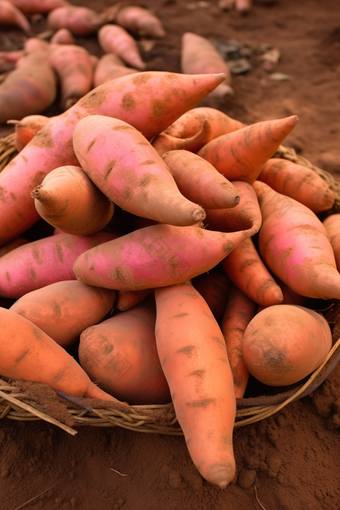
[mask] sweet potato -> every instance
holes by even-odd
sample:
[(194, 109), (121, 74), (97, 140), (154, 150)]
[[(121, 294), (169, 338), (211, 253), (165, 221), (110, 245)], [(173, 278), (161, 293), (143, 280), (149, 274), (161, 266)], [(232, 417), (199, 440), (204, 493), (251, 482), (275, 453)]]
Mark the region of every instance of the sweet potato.
[(39, 51), (32, 51), (22, 57), (18, 60), (16, 69), (10, 72), (5, 79), (0, 85), (0, 124), (5, 124), (8, 120), (13, 119), (19, 120), (28, 115), (43, 113), (55, 101), (57, 94), (57, 83), (55, 74), (44, 53)]
[(113, 290), (99, 288), (85, 285), (77, 280), (67, 280), (53, 283), (27, 293), (18, 299), (11, 305), (10, 309), (33, 323), (64, 348), (68, 348), (77, 342), (83, 330), (100, 322), (113, 310), (115, 298), (117, 293)]
[(162, 158), (169, 169), (177, 185), (179, 190), (185, 197), (202, 205), (203, 208), (214, 209), (216, 208), (221, 209), (235, 207), (240, 201), (240, 197), (236, 188), (230, 181), (223, 176), (207, 161), (196, 154), (186, 150), (172, 150), (163, 154)]
[(146, 66), (141, 57), (136, 40), (122, 27), (117, 25), (106, 24), (99, 29), (98, 34), (98, 41), (101, 48), (105, 53), (114, 53), (124, 61), (128, 65), (139, 70), (144, 70)]
[(142, 289), (144, 290), (131, 291), (127, 291), (121, 290), (117, 292), (117, 297), (115, 305), (116, 309), (120, 311), (125, 311), (130, 309), (134, 306), (142, 302), (145, 298), (151, 294), (152, 289)]
[(240, 196), (240, 201), (235, 207), (223, 209), (205, 209), (206, 213), (205, 225), (210, 229), (225, 232), (235, 231), (244, 229), (253, 228), (257, 232), (260, 228), (262, 221), (262, 216), (256, 193), (251, 185), (244, 181), (231, 181)]
[(213, 97), (224, 98), (222, 97), (233, 95), (234, 91), (232, 87), (232, 78), (231, 73), (226, 63), (223, 58), (210, 40), (202, 36), (192, 32), (186, 32), (182, 35), (181, 50), (181, 69), (184, 74), (198, 74), (222, 72), (226, 75), (224, 82), (211, 92), (210, 96)]
[(149, 142), (136, 128), (121, 120), (99, 115), (91, 115), (80, 120), (75, 128), (73, 136), (73, 143), (74, 151), (84, 171), (93, 182), (110, 200), (123, 209), (133, 214), (164, 223), (176, 225), (189, 225), (197, 223), (205, 218), (205, 212), (199, 205), (185, 198), (179, 191), (175, 181), (163, 160)]
[(206, 107), (196, 107), (189, 110), (182, 115), (164, 131), (166, 133), (174, 137), (184, 138), (191, 137), (201, 130), (204, 123), (208, 121), (211, 128), (211, 139), (216, 138), (221, 135), (230, 133), (246, 126), (244, 123), (230, 117), (225, 113), (215, 108), (204, 106)]
[(73, 269), (77, 279), (87, 284), (120, 290), (135, 290), (155, 288), (183, 282), (210, 270), (232, 251), (241, 240), (254, 233), (254, 229), (244, 230), (231, 233), (214, 232), (197, 226), (182, 227), (163, 224), (157, 224), (134, 231), (89, 250), (78, 257), (74, 264)]
[(31, 291), (59, 281), (76, 279), (72, 269), (73, 262), (75, 261), (79, 254), (98, 244), (114, 239), (116, 235), (106, 232), (98, 232), (98, 233), (86, 236), (77, 236), (64, 233), (49, 236), (31, 242), (18, 247), (0, 258), (0, 274), (2, 275), (0, 286), (0, 296), (8, 298), (18, 298)]
[(7, 124), (11, 124), (15, 126), (15, 137), (14, 144), (17, 151), (20, 152), (35, 135), (42, 128), (49, 122), (50, 118), (44, 115), (37, 115), (29, 115), (21, 119), (22, 120), (11, 119), (7, 121)]
[(158, 135), (152, 140), (152, 144), (159, 154), (162, 155), (171, 150), (180, 150), (184, 149), (189, 151), (196, 152), (211, 140), (211, 133), (212, 129), (207, 119), (202, 125), (201, 129), (196, 133), (192, 136), (185, 138), (175, 137), (164, 132), (163, 132)]
[(317, 214), (332, 208), (335, 201), (335, 196), (333, 191), (325, 180), (315, 171), (308, 167), (285, 159), (275, 158), (270, 158), (264, 165), (258, 177), (259, 180), (267, 184), (276, 191), (287, 196), (291, 197), (305, 205)]
[(80, 165), (73, 151), (72, 139), (74, 128), (82, 117), (92, 114), (99, 114), (121, 119), (132, 125), (149, 139), (162, 131), (176, 119), (217, 86), (223, 79), (223, 75), (203, 75), (194, 77), (168, 72), (147, 71), (125, 76), (103, 84), (90, 92), (64, 113), (53, 118), (31, 141), (0, 173), (0, 187), (1, 191), (0, 212), (2, 220), (0, 224), (0, 246), (26, 230), (40, 219), (30, 195), (32, 189), (40, 184), (45, 175), (55, 168), (65, 165)]
[(332, 213), (327, 217), (323, 220), (323, 224), (326, 230), (334, 253), (336, 264), (338, 271), (340, 271), (340, 213)]
[(148, 9), (137, 5), (125, 5), (119, 9), (114, 18), (115, 23), (123, 27), (127, 30), (135, 33), (140, 36), (144, 36), (154, 38), (163, 38), (165, 35), (165, 31), (162, 23), (160, 19)]
[(63, 28), (69, 29), (74, 36), (84, 36), (96, 33), (99, 29), (105, 23), (105, 19), (103, 15), (88, 7), (72, 5), (66, 5), (54, 9), (48, 14), (46, 19), (48, 28), (55, 30)]
[(76, 166), (64, 166), (55, 169), (45, 176), (41, 184), (32, 190), (31, 196), (34, 200), (35, 206), (40, 216), (48, 223), (66, 233), (76, 235), (87, 235), (92, 234), (101, 230), (109, 223), (114, 213), (114, 204), (97, 188), (80, 167)]
[(113, 53), (106, 53), (99, 59), (95, 67), (94, 71), (93, 82), (93, 86), (96, 87), (106, 82), (119, 77), (124, 76), (128, 74), (133, 74), (139, 72), (138, 69), (131, 68), (126, 66), (121, 58)]
[(297, 305), (276, 305), (266, 308), (257, 313), (249, 323), (244, 333), (242, 352), (245, 363), (250, 373), (259, 381), (269, 386), (283, 386), (290, 385), (302, 380), (321, 365), (325, 359), (332, 346), (332, 335), (329, 324), (323, 316), (316, 311)]
[(4, 256), (6, 254), (16, 248), (23, 245), (28, 243), (29, 242), (26, 238), (19, 236), (18, 237), (1, 246), (0, 249), (0, 257)]
[(279, 286), (268, 270), (261, 258), (255, 245), (252, 238), (246, 238), (220, 263), (229, 278), (242, 292), (254, 302), (263, 306), (268, 306), (276, 304), (280, 304), (283, 300), (283, 293)]
[(10, 310), (0, 307), (1, 334), (0, 339), (0, 374), (4, 377), (14, 379), (44, 383), (56, 390), (73, 396), (109, 400), (118, 404), (123, 410), (124, 404), (97, 387), (90, 379), (74, 358), (51, 338), (26, 318)]
[(93, 67), (89, 53), (85, 48), (75, 44), (50, 44), (49, 57), (50, 64), (56, 73), (59, 81), (61, 98), (60, 99), (60, 105), (62, 110), (66, 110), (76, 103), (79, 99), (86, 95), (92, 88), (93, 76)]
[(252, 0), (219, 0), (218, 5), (220, 9), (228, 11), (233, 9), (243, 15), (247, 14), (250, 12), (252, 5)]
[(340, 299), (340, 275), (337, 269), (333, 250), (326, 230), (320, 219), (307, 207), (294, 199), (278, 193), (266, 184), (260, 181), (255, 181), (253, 185), (259, 200), (263, 219), (258, 238), (259, 252), (264, 262), (270, 271), (297, 293), (303, 296), (319, 299)]
[(5, 0), (0, 0), (0, 25), (5, 26), (14, 26), (18, 27), (23, 30), (26, 35), (30, 36), (33, 34), (32, 29), (30, 23), (25, 15), (11, 1)]
[(223, 316), (221, 322), (221, 329), (225, 339), (228, 357), (233, 377), (235, 393), (236, 398), (243, 398), (248, 383), (249, 375), (249, 371), (244, 361), (243, 356), (242, 349), (244, 333), (246, 328), (256, 312), (256, 304), (234, 284), (231, 284), (229, 293)]
[(36, 14), (47, 14), (53, 10), (60, 7), (64, 6), (69, 5), (69, 2), (65, 0), (11, 0), (11, 3), (16, 6), (19, 10), (25, 14), (30, 16)]
[(75, 44), (75, 39), (72, 33), (69, 29), (65, 28), (61, 28), (54, 33), (51, 38), (50, 41), (51, 44)]
[(222, 331), (204, 299), (190, 283), (186, 282), (179, 285), (172, 285), (155, 290), (156, 310), (156, 342), (161, 365), (169, 386), (177, 419), (182, 429), (189, 453), (194, 464), (203, 478), (223, 489), (231, 482), (235, 474), (235, 460), (233, 450), (233, 429), (235, 420), (236, 404), (233, 381)]
[(220, 323), (227, 303), (231, 285), (231, 281), (220, 267), (218, 266), (213, 268), (208, 272), (203, 273), (192, 279), (192, 284), (194, 287), (202, 296), (207, 303), (216, 320)]
[(168, 385), (162, 370), (157, 350), (155, 336), (155, 328), (156, 314), (154, 308), (140, 303), (127, 311), (118, 313), (96, 325), (86, 329), (81, 333), (78, 352), (80, 364), (92, 380), (101, 388), (108, 393), (125, 402), (135, 405), (158, 404), (170, 403), (171, 399)]
[(198, 151), (199, 155), (210, 162), (217, 170), (230, 180), (243, 180), (251, 183), (255, 181), (260, 173), (263, 166), (268, 159), (272, 157), (283, 141), (294, 128), (299, 120), (296, 114), (285, 118), (258, 122), (224, 135), (215, 138), (209, 142)]

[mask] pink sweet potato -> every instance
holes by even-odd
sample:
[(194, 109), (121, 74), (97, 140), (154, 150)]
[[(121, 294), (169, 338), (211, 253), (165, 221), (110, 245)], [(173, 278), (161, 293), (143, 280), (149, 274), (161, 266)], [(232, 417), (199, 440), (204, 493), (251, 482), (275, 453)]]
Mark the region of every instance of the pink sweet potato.
[(65, 0), (11, 0), (11, 3), (16, 6), (19, 10), (25, 14), (30, 16), (36, 14), (47, 14), (53, 10), (57, 8), (69, 5), (69, 2)]
[(107, 232), (98, 232), (98, 233), (86, 236), (76, 236), (64, 233), (53, 235), (33, 241), (18, 247), (0, 258), (0, 272), (1, 276), (0, 291), (0, 296), (8, 298), (18, 298), (31, 291), (59, 281), (76, 279), (72, 269), (73, 263), (80, 254), (97, 245), (106, 242), (115, 238), (115, 235)]
[(32, 29), (30, 23), (24, 13), (14, 5), (15, 4), (8, 0), (0, 0), (0, 25), (5, 26), (14, 26), (18, 27), (22, 29), (26, 35), (32, 35)]
[(225, 73), (226, 77), (223, 83), (222, 83), (209, 95), (220, 98), (234, 94), (232, 87), (232, 77), (228, 67), (223, 58), (210, 40), (202, 36), (192, 32), (185, 32), (182, 36), (181, 59), (181, 69), (184, 74), (199, 74), (220, 72)]
[(141, 57), (137, 43), (135, 40), (124, 28), (117, 25), (106, 24), (99, 29), (98, 34), (98, 39), (101, 49), (106, 53), (113, 53), (118, 56), (128, 65), (139, 70), (144, 70), (146, 66)]
[(55, 101), (57, 94), (57, 82), (55, 74), (46, 57), (46, 52), (38, 50), (29, 52), (20, 58), (17, 62), (17, 67), (7, 75), (5, 79), (0, 85), (0, 124), (5, 124), (8, 120), (13, 119), (19, 120), (28, 115), (43, 113)]
[(78, 36), (84, 36), (94, 34), (104, 24), (105, 20), (103, 14), (97, 12), (89, 7), (72, 5), (62, 6), (54, 9), (47, 15), (47, 24), (50, 29), (55, 30), (66, 28), (70, 30), (73, 35)]
[(255, 181), (253, 185), (259, 200), (263, 219), (261, 228), (259, 232), (259, 251), (262, 258), (269, 270), (298, 294), (306, 297), (326, 299), (340, 299), (340, 275), (337, 269), (333, 249), (326, 230), (320, 219), (307, 207), (294, 199), (278, 193), (266, 184), (260, 181)]
[(26, 230), (38, 220), (39, 216), (30, 195), (33, 188), (40, 184), (45, 175), (55, 168), (65, 165), (80, 165), (73, 151), (72, 139), (74, 128), (82, 117), (92, 114), (106, 115), (126, 121), (140, 131), (149, 140), (162, 131), (217, 86), (224, 78), (223, 74), (213, 75), (189, 76), (167, 72), (147, 71), (121, 77), (103, 84), (90, 92), (64, 113), (53, 118), (3, 170), (0, 174), (0, 187), (1, 191), (0, 212), (2, 220), (0, 224), (0, 246)]
[(124, 76), (128, 74), (133, 74), (139, 72), (138, 70), (130, 67), (126, 66), (121, 58), (113, 53), (106, 53), (99, 59), (96, 65), (94, 71), (93, 82), (94, 88), (106, 82), (119, 77)]
[(73, 138), (73, 145), (75, 153), (84, 171), (95, 185), (114, 203), (130, 213), (164, 223), (175, 225), (190, 225), (202, 221), (205, 217), (205, 213), (202, 207), (184, 197), (179, 191), (175, 181), (163, 160), (149, 142), (139, 131), (129, 124), (121, 120), (99, 115), (91, 115), (80, 120), (75, 128)]
[(165, 31), (161, 20), (152, 12), (147, 8), (135, 5), (124, 5), (115, 13), (114, 22), (123, 27), (127, 30), (135, 33), (140, 36), (155, 38), (163, 38), (165, 35)]
[(134, 231), (91, 249), (79, 256), (75, 262), (73, 268), (76, 278), (86, 284), (121, 290), (134, 290), (156, 288), (177, 283), (182, 283), (211, 269), (233, 250), (238, 243), (255, 232), (254, 229), (245, 230), (229, 233), (214, 232), (197, 226), (182, 227), (163, 224), (157, 224)]
[(76, 103), (79, 99), (86, 95), (92, 88), (93, 76), (93, 67), (90, 55), (86, 49), (76, 44), (51, 44), (49, 51), (49, 60), (50, 64), (55, 71), (58, 77), (60, 88), (60, 105), (62, 110), (66, 110)]

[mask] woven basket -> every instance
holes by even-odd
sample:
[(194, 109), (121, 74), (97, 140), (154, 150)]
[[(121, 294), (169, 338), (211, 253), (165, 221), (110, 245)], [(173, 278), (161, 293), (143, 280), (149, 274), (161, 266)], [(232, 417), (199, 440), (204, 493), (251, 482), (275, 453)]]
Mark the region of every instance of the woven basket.
[[(5, 418), (22, 421), (44, 420), (53, 424), (73, 435), (77, 433), (76, 427), (84, 425), (103, 427), (119, 426), (123, 428), (140, 432), (174, 435), (182, 435), (183, 433), (177, 419), (172, 403), (161, 405), (145, 405), (129, 406), (128, 412), (116, 408), (113, 404), (102, 401), (76, 398), (51, 390), (48, 386), (35, 383), (28, 383), (24, 384), (20, 381), (10, 381), (3, 378), (0, 381), (0, 419)], [(237, 408), (235, 424), (235, 429), (264, 419), (278, 412), (290, 403), (308, 395), (323, 383), (336, 366), (340, 358), (340, 301), (327, 302), (327, 309), (322, 312), (331, 327), (333, 339), (333, 346), (324, 363), (315, 371), (306, 378), (298, 383), (282, 390), (278, 388), (267, 388), (271, 393), (249, 398), (237, 399)], [(336, 213), (340, 212), (340, 183), (336, 182), (331, 174), (313, 165), (306, 159), (297, 155), (293, 149), (280, 146), (274, 157), (283, 158), (308, 167), (320, 175), (334, 192), (336, 197), (333, 209), (328, 212)], [(0, 172), (17, 153), (14, 147), (14, 134), (0, 139)], [(56, 401), (59, 407), (56, 414), (54, 405), (52, 411), (41, 396), (45, 394)], [(37, 387), (44, 391), (36, 391)]]

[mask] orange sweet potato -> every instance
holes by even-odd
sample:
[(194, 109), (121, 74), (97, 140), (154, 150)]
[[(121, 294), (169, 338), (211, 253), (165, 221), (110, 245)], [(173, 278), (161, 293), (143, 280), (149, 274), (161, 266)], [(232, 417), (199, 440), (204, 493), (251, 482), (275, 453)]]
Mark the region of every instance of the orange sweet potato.
[(192, 461), (202, 476), (208, 481), (223, 489), (231, 482), (235, 474), (235, 462), (232, 439), (236, 408), (236, 402), (232, 375), (228, 359), (226, 347), (222, 332), (207, 303), (190, 282), (155, 289), (156, 311), (156, 340), (159, 358), (171, 392), (172, 400), (178, 421), (182, 429)]
[(163, 404), (171, 401), (169, 388), (160, 364), (155, 339), (155, 324), (156, 316), (154, 308), (144, 304), (139, 304), (128, 310), (114, 315), (98, 324), (86, 329), (81, 333), (78, 352), (80, 363), (91, 379), (103, 390), (121, 400), (135, 405), (152, 404)]
[(268, 307), (257, 313), (249, 323), (244, 333), (242, 352), (245, 363), (250, 373), (261, 382), (270, 386), (281, 386), (290, 385), (302, 380), (322, 364), (331, 348), (332, 344), (332, 335), (330, 327), (325, 318), (317, 312), (302, 306), (281, 304)]
[(26, 318), (10, 310), (0, 307), (1, 330), (0, 343), (0, 374), (4, 377), (21, 380), (45, 383), (55, 390), (74, 396), (109, 400), (124, 408), (124, 404), (97, 387), (73, 357), (50, 337)]
[(113, 310), (116, 292), (112, 290), (88, 286), (76, 280), (70, 280), (53, 283), (27, 293), (18, 299), (11, 305), (10, 309), (29, 320), (42, 330), (56, 342), (64, 348), (68, 348), (76, 342), (83, 330), (100, 322)]

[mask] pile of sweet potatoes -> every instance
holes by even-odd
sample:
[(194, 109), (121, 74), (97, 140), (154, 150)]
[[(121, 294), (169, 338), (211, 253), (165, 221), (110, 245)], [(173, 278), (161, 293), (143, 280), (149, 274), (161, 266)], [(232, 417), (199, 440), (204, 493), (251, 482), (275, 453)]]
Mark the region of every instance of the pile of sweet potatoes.
[[(299, 121), (297, 115), (245, 125), (214, 108), (195, 106), (227, 80), (224, 72), (193, 74), (138, 70), (107, 81), (72, 99), (63, 113), (49, 119), (28, 113), (16, 127), (28, 135), (17, 154), (0, 174), (0, 296), (10, 304), (1, 307), (0, 376), (47, 383), (56, 390), (79, 397), (96, 398), (113, 402), (118, 406), (173, 403), (191, 457), (202, 477), (224, 489), (235, 476), (233, 437), (237, 399), (245, 395), (250, 375), (269, 386), (287, 386), (303, 379), (323, 363), (332, 346), (331, 328), (323, 316), (312, 308), (313, 300), (340, 299), (340, 245), (338, 233), (339, 215), (333, 212), (335, 194), (318, 174), (303, 166), (273, 156)], [(52, 55), (51, 45), (31, 37), (26, 44), (35, 55)], [(28, 234), (34, 226), (42, 225), (45, 233), (32, 241)]]

